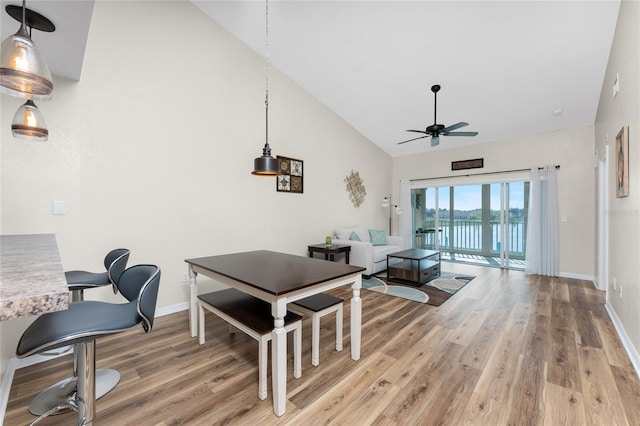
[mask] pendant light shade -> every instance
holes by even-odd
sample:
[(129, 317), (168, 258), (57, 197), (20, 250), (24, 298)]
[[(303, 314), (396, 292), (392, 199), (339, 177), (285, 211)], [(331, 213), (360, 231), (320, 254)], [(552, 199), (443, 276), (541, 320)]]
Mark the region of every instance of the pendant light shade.
[(11, 127), (13, 136), (21, 139), (35, 141), (48, 141), (48, 130), (44, 118), (37, 107), (32, 100), (29, 100), (19, 108), (13, 118)]
[[(50, 100), (53, 87), (52, 77), (45, 60), (31, 39), (27, 30), (27, 11), (29, 12), (30, 28), (41, 29), (41, 17), (48, 24), (43, 31), (53, 31), (54, 27), (49, 20), (34, 12), (26, 9), (23, 0), (23, 7), (18, 9), (22, 18), (18, 32), (4, 40), (0, 48), (0, 92), (19, 98), (41, 100)], [(11, 12), (8, 5), (7, 12), (13, 17), (17, 19), (14, 12), (18, 6), (13, 6)]]
[(263, 149), (263, 155), (259, 157), (254, 160), (254, 170), (251, 174), (258, 175), (267, 175), (267, 176), (279, 174), (279, 166), (278, 162), (275, 158), (271, 156), (271, 151), (267, 142)]

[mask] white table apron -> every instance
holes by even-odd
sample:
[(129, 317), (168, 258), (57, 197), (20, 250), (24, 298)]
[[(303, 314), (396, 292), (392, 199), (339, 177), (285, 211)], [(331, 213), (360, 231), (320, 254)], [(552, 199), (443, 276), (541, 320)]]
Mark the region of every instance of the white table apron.
[(287, 341), (284, 323), (288, 303), (319, 293), (345, 285), (352, 285), (350, 332), (351, 336), (351, 358), (356, 361), (360, 360), (361, 344), (361, 332), (362, 302), (360, 296), (360, 291), (362, 284), (362, 276), (360, 272), (320, 283), (295, 291), (283, 294), (279, 296), (275, 295), (230, 278), (199, 267), (195, 265), (189, 264), (190, 291), (189, 318), (191, 337), (196, 337), (198, 328), (197, 303), (197, 273), (202, 274), (222, 284), (238, 289), (268, 302), (272, 304), (272, 314), (274, 318), (274, 329), (272, 333), (272, 376), (274, 413), (278, 416), (282, 416), (286, 410), (286, 399)]

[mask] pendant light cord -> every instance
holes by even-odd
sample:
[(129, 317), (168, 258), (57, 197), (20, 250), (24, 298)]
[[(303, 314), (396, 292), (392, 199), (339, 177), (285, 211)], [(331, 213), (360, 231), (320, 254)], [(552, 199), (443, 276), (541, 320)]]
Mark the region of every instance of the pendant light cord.
[(266, 123), (265, 128), (265, 138), (266, 146), (268, 146), (268, 110), (269, 102), (268, 98), (269, 90), (269, 52), (268, 54), (269, 46), (269, 18), (269, 9), (268, 0), (265, 0), (265, 119)]

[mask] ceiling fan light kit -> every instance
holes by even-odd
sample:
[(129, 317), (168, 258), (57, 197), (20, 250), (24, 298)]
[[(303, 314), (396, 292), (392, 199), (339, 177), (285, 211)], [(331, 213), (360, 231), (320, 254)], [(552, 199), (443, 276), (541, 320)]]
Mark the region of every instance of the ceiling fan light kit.
[(459, 128), (464, 127), (469, 125), (469, 123), (461, 122), (448, 126), (437, 123), (437, 94), (440, 90), (441, 86), (436, 84), (431, 87), (431, 90), (434, 94), (434, 123), (426, 128), (425, 130), (406, 130), (408, 131), (423, 134), (425, 135), (400, 142), (397, 144), (402, 144), (427, 137), (431, 137), (431, 146), (434, 147), (439, 145), (439, 136), (476, 136), (478, 132), (469, 131), (457, 132), (452, 131)]

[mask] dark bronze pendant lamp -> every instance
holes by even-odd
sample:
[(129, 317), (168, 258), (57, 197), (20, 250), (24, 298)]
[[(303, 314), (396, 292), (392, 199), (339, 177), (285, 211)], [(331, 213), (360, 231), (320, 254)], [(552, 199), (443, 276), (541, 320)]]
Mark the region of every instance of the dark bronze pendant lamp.
[(265, 125), (265, 145), (263, 149), (263, 155), (254, 160), (254, 169), (252, 174), (257, 175), (270, 176), (279, 175), (279, 167), (278, 162), (275, 158), (271, 156), (271, 150), (268, 141), (268, 82), (269, 61), (268, 54), (268, 0), (265, 0), (265, 44), (266, 48), (265, 63)]

